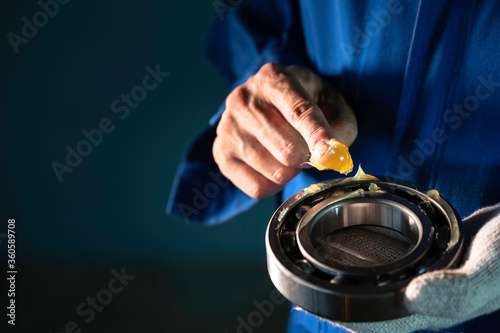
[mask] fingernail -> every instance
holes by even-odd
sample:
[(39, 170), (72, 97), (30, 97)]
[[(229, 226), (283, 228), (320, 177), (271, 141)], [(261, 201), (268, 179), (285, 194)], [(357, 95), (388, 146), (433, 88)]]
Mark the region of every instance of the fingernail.
[(317, 161), (323, 157), (330, 147), (328, 141), (322, 140), (320, 141), (318, 141), (315, 146), (312, 153), (312, 160)]

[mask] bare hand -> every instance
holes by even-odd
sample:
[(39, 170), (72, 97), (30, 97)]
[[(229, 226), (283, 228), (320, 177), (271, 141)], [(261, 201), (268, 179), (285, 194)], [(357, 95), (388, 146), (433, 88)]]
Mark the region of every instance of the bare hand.
[(334, 137), (349, 146), (357, 137), (357, 123), (353, 112), (340, 94), (313, 72), (303, 67), (289, 67), (268, 63), (244, 83), (233, 90), (226, 99), (226, 108), (217, 128), (217, 135), (213, 147), (214, 158), (222, 173), (247, 195), (256, 198), (263, 198), (279, 192), (283, 186), (298, 174), (302, 169), (311, 167), (306, 164), (311, 154), (318, 157), (325, 151), (324, 142)]

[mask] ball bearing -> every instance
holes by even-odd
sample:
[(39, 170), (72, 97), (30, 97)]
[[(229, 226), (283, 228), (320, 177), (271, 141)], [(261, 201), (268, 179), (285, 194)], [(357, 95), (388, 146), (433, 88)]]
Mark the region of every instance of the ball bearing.
[(387, 320), (410, 315), (404, 301), (405, 288), (413, 278), (426, 272), (452, 267), (458, 264), (461, 258), (463, 239), (462, 225), (459, 216), (449, 204), (434, 191), (425, 191), (410, 182), (379, 177), (379, 180), (355, 181), (348, 179), (337, 179), (317, 184), (314, 191), (304, 189), (283, 203), (272, 216), (266, 232), (266, 249), (268, 270), (272, 281), (278, 290), (291, 302), (312, 313), (327, 319), (358, 322)]

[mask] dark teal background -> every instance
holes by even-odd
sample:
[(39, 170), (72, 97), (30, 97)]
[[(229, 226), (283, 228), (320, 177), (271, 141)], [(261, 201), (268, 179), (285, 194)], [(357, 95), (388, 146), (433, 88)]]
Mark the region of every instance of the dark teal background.
[[(16, 218), (17, 280), (17, 332), (63, 332), (67, 322), (75, 321), (84, 332), (236, 332), (238, 316), (245, 318), (256, 309), (253, 302), (268, 299), (273, 288), (265, 267), (264, 232), (274, 208), (272, 198), (265, 200), (252, 210), (228, 223), (210, 228), (186, 224), (181, 220), (166, 216), (164, 212), (177, 165), (189, 140), (204, 127), (227, 93), (227, 86), (204, 57), (204, 43), (212, 21), (219, 19), (211, 1), (72, 1), (60, 7), (58, 13), (15, 53), (7, 37), (9, 31), (21, 35), (23, 15), (31, 22), (33, 15), (41, 9), (36, 1), (3, 1), (0, 6), (1, 57), (0, 88), (1, 195), (0, 233), (6, 233), (7, 219)], [(111, 119), (115, 127), (72, 172), (63, 175), (63, 182), (59, 182), (51, 166), (54, 161), (64, 163), (67, 144), (75, 150), (79, 141), (86, 139), (80, 131), (97, 128), (103, 118)], [(111, 270), (123, 268), (136, 278), (87, 324), (74, 312), (77, 305), (106, 287), (112, 277)], [(148, 65), (153, 68), (157, 65), (170, 75), (121, 121), (110, 109), (111, 102), (141, 83)], [(275, 332), (284, 330), (288, 305), (281, 305), (253, 332)], [(6, 241), (0, 237), (2, 277), (5, 272)]]

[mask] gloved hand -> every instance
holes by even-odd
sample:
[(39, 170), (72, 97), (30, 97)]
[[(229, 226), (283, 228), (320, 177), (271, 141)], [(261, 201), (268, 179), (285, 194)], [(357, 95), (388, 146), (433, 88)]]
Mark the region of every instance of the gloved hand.
[(336, 322), (335, 325), (339, 325), (356, 332), (410, 332), (421, 329), (439, 329), (453, 326), (500, 309), (500, 205), (483, 208), (477, 211), (463, 221), (465, 233), (465, 242), (466, 250), (463, 263), (459, 268), (442, 270), (426, 273), (413, 279), (406, 289), (405, 300), (410, 310), (415, 314), (402, 318), (388, 321), (361, 323)]

